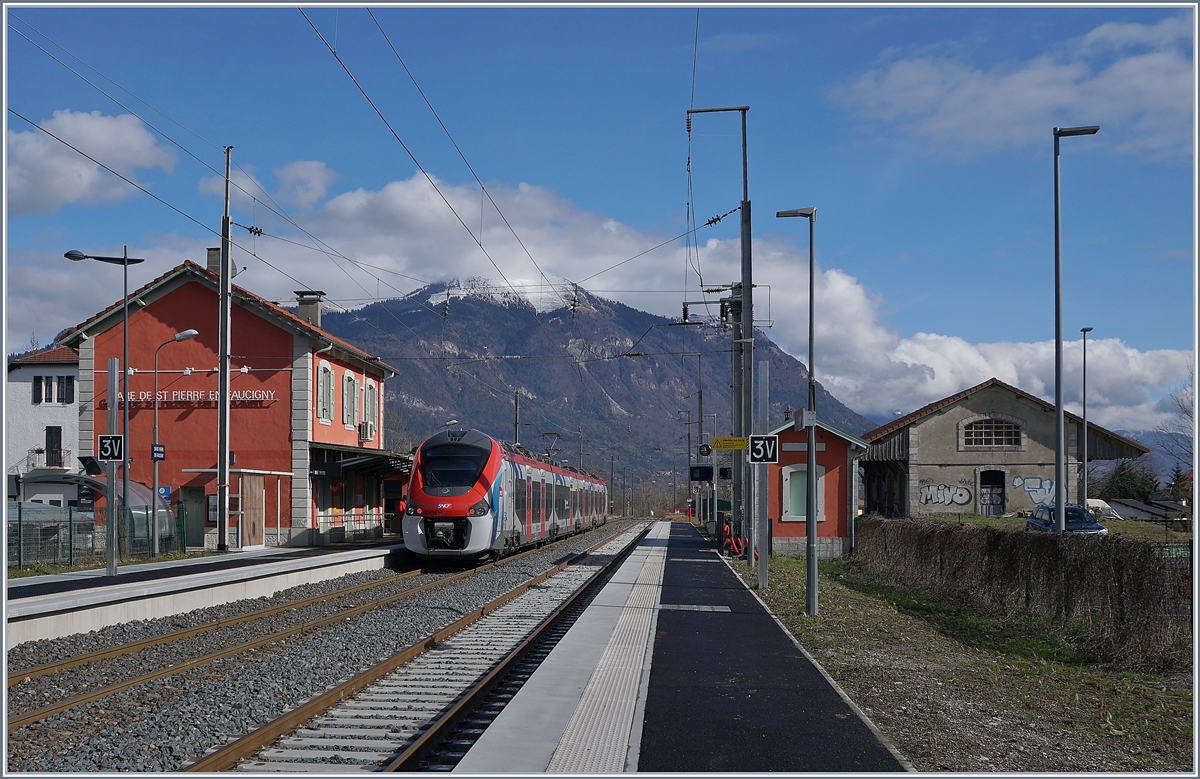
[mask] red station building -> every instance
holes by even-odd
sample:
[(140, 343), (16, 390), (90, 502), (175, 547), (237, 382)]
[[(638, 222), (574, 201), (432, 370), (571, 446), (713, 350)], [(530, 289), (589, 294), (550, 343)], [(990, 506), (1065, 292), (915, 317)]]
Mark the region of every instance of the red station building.
[[(252, 548), (264, 545), (310, 545), (357, 535), (380, 535), (384, 527), (385, 481), (406, 479), (412, 458), (383, 448), (384, 382), (397, 373), (390, 365), (320, 328), (321, 292), (298, 292), (298, 314), (234, 285), (230, 329), (230, 485), (229, 548)], [(160, 442), (166, 450), (159, 467), (160, 490), (185, 517), (187, 546), (217, 546), (218, 376), (219, 299), (218, 250), (209, 249), (209, 268), (187, 261), (129, 295), (129, 431), (126, 445), (132, 457), (130, 480), (150, 486), (156, 385)], [(121, 359), (123, 347), (122, 305), (119, 301), (58, 339), (79, 351), (79, 455), (95, 455), (98, 435), (106, 433), (108, 404), (107, 359)], [(175, 341), (175, 335), (193, 328), (199, 334), (191, 340)]]
[[(819, 421), (816, 426), (817, 554), (820, 559), (843, 557), (851, 550), (851, 522), (857, 512), (858, 497), (857, 459), (866, 452), (868, 445), (864, 440)], [(807, 432), (785, 413), (785, 423), (770, 433), (779, 437), (779, 463), (768, 466), (768, 515), (771, 519), (772, 549), (774, 553), (803, 557), (806, 553), (807, 536), (806, 507), (809, 468), (807, 462)]]

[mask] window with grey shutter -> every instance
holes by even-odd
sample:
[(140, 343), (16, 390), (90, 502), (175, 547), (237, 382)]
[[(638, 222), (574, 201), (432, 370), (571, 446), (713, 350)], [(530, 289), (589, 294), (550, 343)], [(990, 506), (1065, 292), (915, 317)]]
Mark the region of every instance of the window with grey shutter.
[(33, 376), (32, 393), (32, 403), (36, 405), (42, 402), (42, 376)]
[(74, 404), (74, 376), (57, 376), (58, 392), (58, 397), (61, 404)]

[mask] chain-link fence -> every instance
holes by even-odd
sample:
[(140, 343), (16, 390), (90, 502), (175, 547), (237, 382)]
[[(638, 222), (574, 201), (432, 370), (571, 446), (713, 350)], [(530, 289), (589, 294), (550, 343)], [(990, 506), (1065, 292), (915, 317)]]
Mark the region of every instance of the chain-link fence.
[[(103, 563), (106, 559), (109, 522), (107, 508), (86, 509), (9, 501), (7, 505), (7, 565), (11, 568), (23, 568), (44, 565), (76, 566)], [(151, 556), (153, 544), (150, 529), (151, 510), (146, 506), (130, 506), (122, 512), (125, 516), (118, 538), (118, 559), (123, 560)], [(185, 551), (182, 512), (159, 509), (159, 554), (165, 554), (171, 551)]]

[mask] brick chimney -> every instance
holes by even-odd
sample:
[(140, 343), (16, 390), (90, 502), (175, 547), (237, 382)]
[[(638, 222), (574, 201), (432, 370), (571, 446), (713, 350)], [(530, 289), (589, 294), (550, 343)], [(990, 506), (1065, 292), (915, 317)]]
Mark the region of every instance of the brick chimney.
[(207, 269), (211, 272), (219, 276), (221, 269), (221, 251), (218, 246), (217, 248), (207, 248)]
[(321, 327), (321, 299), (327, 293), (323, 291), (311, 290), (293, 292), (297, 297), (299, 317), (309, 322), (316, 327)]

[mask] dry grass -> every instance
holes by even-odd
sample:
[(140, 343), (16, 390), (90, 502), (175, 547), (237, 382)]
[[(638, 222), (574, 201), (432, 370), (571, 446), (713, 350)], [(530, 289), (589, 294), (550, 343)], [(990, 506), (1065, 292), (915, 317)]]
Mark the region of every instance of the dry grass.
[[(1169, 676), (1112, 672), (1077, 662), (1061, 637), (979, 618), (964, 609), (926, 601), (920, 593), (897, 588), (882, 578), (839, 561), (821, 564), (818, 616), (805, 616), (805, 561), (773, 556), (770, 562), (769, 588), (758, 593), (774, 613), (919, 771), (1065, 772), (1070, 771), (1193, 771), (1193, 699), (1191, 673)], [(757, 576), (741, 562), (733, 564), (753, 588)]]

